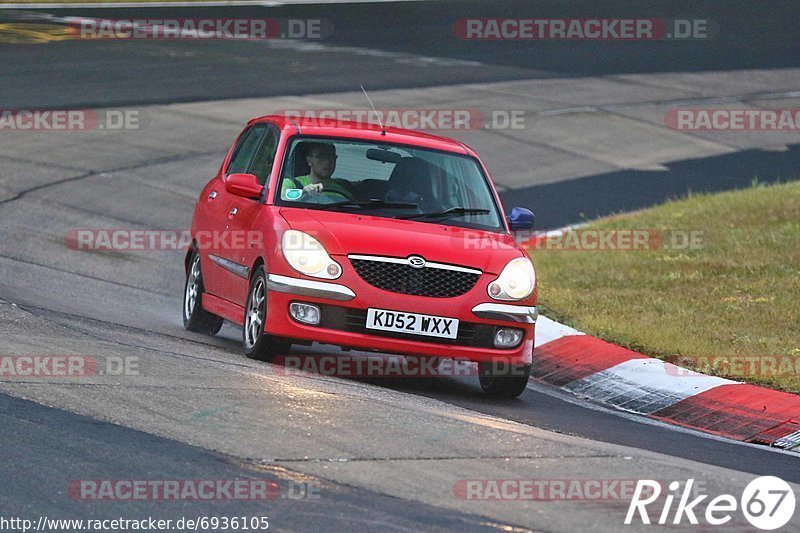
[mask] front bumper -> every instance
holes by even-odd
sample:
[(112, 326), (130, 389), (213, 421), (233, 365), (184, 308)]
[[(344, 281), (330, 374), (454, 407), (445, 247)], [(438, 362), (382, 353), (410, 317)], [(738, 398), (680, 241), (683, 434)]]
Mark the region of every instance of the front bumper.
[[(502, 361), (517, 364), (529, 364), (531, 360), (535, 322), (538, 314), (535, 306), (520, 306), (490, 302), (475, 303), (476, 294), (452, 298), (427, 298), (385, 292), (370, 286), (358, 287), (357, 292), (340, 283), (307, 280), (274, 274), (269, 274), (268, 279), (267, 332), (273, 335), (361, 349), (482, 361)], [(399, 333), (380, 332), (364, 329), (364, 318), (369, 307), (454, 317), (461, 321), (458, 339), (435, 339)], [(317, 303), (323, 317), (319, 325), (314, 326), (298, 323), (289, 316), (288, 307), (291, 302)], [(516, 348), (500, 349), (492, 347), (496, 327), (511, 327), (522, 329), (524, 333), (522, 342)]]

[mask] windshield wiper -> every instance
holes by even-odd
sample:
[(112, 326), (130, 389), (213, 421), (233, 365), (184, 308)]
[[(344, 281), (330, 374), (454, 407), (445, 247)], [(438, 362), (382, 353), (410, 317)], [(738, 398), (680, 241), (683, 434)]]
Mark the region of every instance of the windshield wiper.
[(405, 219), (436, 218), (450, 218), (473, 214), (489, 214), (491, 210), (479, 208), (474, 208), (454, 207), (444, 211), (428, 213), (420, 213), (401, 216), (396, 218)]
[(371, 200), (363, 201), (347, 200), (340, 202), (329, 204), (314, 204), (317, 209), (324, 210), (339, 207), (357, 207), (363, 209), (379, 209), (383, 208), (404, 209), (414, 209), (419, 208), (417, 204), (410, 203), (388, 202), (377, 199), (369, 199)]

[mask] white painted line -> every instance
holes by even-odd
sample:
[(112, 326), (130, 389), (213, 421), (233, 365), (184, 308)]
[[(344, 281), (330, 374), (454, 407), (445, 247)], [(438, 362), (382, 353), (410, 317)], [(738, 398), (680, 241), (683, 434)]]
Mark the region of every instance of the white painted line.
[(235, 0), (223, 0), (206, 2), (200, 1), (181, 1), (171, 2), (167, 1), (149, 2), (96, 2), (44, 3), (18, 3), (0, 4), (0, 9), (6, 8), (13, 9), (52, 9), (75, 8), (126, 8), (149, 7), (205, 7), (244, 6), (267, 7), (276, 7), (284, 5), (303, 5), (326, 4), (357, 3), (400, 2), (424, 1), (422, 0), (291, 0), (269, 1)]
[(556, 340), (565, 336), (582, 335), (585, 334), (575, 329), (552, 320), (540, 314), (536, 321), (534, 346), (537, 348), (543, 345)]
[(534, 234), (527, 240), (529, 241), (538, 239), (547, 238), (558, 237), (563, 235), (568, 232), (577, 230), (582, 228), (588, 225), (588, 223), (582, 223), (578, 224), (555, 229), (534, 232)]
[(670, 406), (684, 399), (722, 385), (739, 383), (727, 379), (695, 373), (657, 359), (645, 358), (629, 360), (566, 385), (561, 388), (574, 394), (612, 405), (619, 409), (641, 414), (650, 414)]
[(321, 53), (348, 53), (368, 57), (376, 57), (389, 59), (402, 64), (413, 63), (430, 67), (484, 67), (483, 62), (431, 56), (424, 56), (407, 53), (351, 46), (342, 46), (330, 45), (317, 41), (308, 41), (293, 39), (268, 39), (262, 41), (267, 47), (278, 49), (291, 49), (298, 52)]

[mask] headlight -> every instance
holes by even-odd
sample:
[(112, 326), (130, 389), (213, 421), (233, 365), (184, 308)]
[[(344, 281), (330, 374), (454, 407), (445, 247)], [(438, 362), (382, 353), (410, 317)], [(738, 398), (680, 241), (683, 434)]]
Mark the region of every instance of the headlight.
[(309, 276), (327, 279), (336, 279), (341, 275), (342, 269), (340, 265), (331, 259), (324, 247), (312, 236), (298, 230), (286, 230), (282, 238), (282, 252), (288, 264), (294, 269), (301, 273)]
[(531, 295), (534, 289), (536, 280), (534, 268), (532, 262), (527, 258), (517, 258), (510, 261), (504, 268), (498, 278), (489, 284), (488, 289), (489, 296), (497, 300), (521, 300)]

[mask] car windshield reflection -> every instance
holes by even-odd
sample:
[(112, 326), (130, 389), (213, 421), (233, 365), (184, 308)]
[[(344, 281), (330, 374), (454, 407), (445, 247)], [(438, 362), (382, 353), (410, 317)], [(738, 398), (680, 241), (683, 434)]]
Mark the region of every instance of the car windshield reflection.
[(406, 146), (348, 139), (299, 137), (294, 139), (289, 149), (276, 199), (277, 205), (354, 213), (367, 211), (371, 215), (497, 231), (503, 231), (501, 217), (492, 192), (480, 166), (474, 158), (464, 155)]

